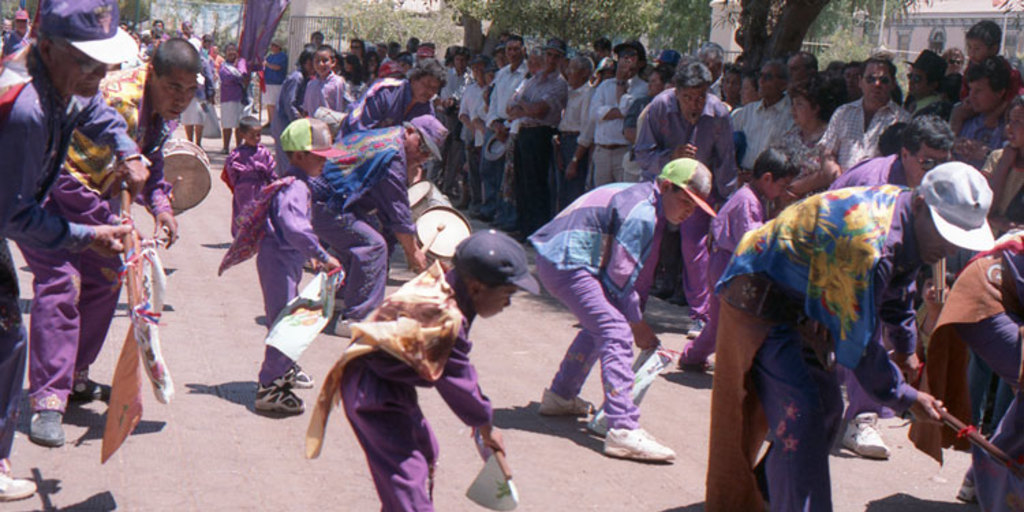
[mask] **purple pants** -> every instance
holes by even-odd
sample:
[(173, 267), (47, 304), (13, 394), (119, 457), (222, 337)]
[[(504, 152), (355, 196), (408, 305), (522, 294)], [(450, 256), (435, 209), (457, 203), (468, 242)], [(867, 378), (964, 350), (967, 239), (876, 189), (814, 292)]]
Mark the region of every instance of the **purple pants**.
[(564, 398), (570, 399), (578, 395), (594, 363), (600, 358), (605, 399), (603, 407), (608, 419), (608, 428), (633, 429), (638, 428), (639, 410), (633, 401), (631, 394), (634, 378), (632, 369), (633, 357), (632, 347), (634, 338), (629, 323), (620, 309), (606, 293), (598, 278), (583, 269), (571, 270), (559, 270), (551, 263), (538, 257), (536, 265), (540, 280), (548, 291), (568, 308), (578, 319), (582, 328), (570, 346), (550, 387), (551, 391)]
[(22, 246), (21, 250), (34, 275), (33, 285), (34, 297), (31, 308), (29, 359), (29, 396), (34, 411), (47, 410), (65, 411), (68, 397), (76, 380), (85, 380), (90, 365), (96, 360), (103, 345), (116, 308), (120, 292), (119, 270), (122, 262), (118, 257), (105, 257), (89, 250), (77, 253), (60, 250), (48, 251)]
[(799, 336), (791, 326), (782, 324), (772, 328), (757, 353), (751, 372), (754, 384), (766, 417), (769, 430), (767, 439), (772, 443), (765, 460), (770, 507), (772, 511), (832, 511), (831, 489), (828, 458), (831, 446), (838, 432), (843, 403), (836, 375), (827, 371), (815, 360), (805, 358)]
[(681, 252), (684, 264), (682, 280), (685, 296), (690, 309), (691, 318), (704, 321), (708, 320), (709, 299), (711, 294), (708, 282), (709, 262), (708, 239), (711, 217), (698, 207), (694, 213), (680, 224), (680, 236)]
[(20, 404), (26, 364), (27, 339), (19, 306), (19, 290), (17, 276), (6, 240), (0, 237), (0, 471), (10, 470), (6, 461), (10, 456), (17, 424), (17, 417)]
[(372, 225), (356, 218), (353, 214), (335, 214), (321, 204), (313, 204), (312, 226), (319, 239), (328, 244), (332, 253), (338, 257), (346, 273), (346, 282), (337, 294), (344, 301), (343, 318), (360, 320), (366, 317), (383, 302), (386, 290), (388, 262), (388, 253), (387, 243), (381, 233)]
[(346, 368), (341, 387), (345, 413), (364, 451), (384, 512), (417, 511), (433, 511), (429, 484), (438, 453), (437, 441), (418, 404), (415, 386), (380, 378), (358, 358)]
[[(266, 323), (269, 331), (277, 317), (291, 299), (297, 296), (302, 274), (303, 257), (296, 251), (288, 248), (281, 248), (275, 239), (268, 236), (261, 243), (256, 260), (257, 270), (264, 299)], [(295, 362), (275, 348), (268, 345), (265, 349), (265, 354), (259, 375), (260, 385), (268, 386), (276, 379), (284, 375)]]
[(699, 364), (705, 362), (709, 356), (715, 352), (715, 344), (719, 312), (719, 300), (717, 296), (709, 291), (714, 290), (717, 282), (723, 274), (732, 256), (730, 251), (716, 250), (710, 255), (708, 287), (709, 293), (707, 313), (707, 323), (698, 337), (691, 341), (684, 347), (680, 362), (686, 364)]

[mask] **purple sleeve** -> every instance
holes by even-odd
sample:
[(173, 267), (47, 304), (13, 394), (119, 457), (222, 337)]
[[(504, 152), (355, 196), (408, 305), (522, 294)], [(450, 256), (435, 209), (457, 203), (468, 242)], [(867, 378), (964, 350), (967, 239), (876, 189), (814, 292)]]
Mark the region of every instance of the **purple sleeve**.
[(663, 104), (655, 99), (648, 107), (647, 114), (641, 116), (637, 132), (637, 139), (634, 146), (636, 160), (648, 176), (657, 176), (662, 168), (671, 158), (672, 148), (668, 147), (658, 127), (658, 123), (662, 121), (665, 114)]
[(326, 85), (324, 89), (324, 98), (329, 109), (340, 112), (344, 112), (346, 108), (347, 104), (345, 97), (345, 80), (339, 77), (334, 77), (336, 78)]
[(1021, 354), (1022, 348), (1021, 330), (1022, 319), (1014, 314), (1010, 313), (1001, 313), (974, 324), (957, 324), (956, 329), (963, 341), (969, 345), (973, 352), (983, 359), (1003, 380), (1012, 385), (1017, 382), (1020, 369)]
[(101, 92), (89, 99), (77, 98), (84, 103), (79, 125), (75, 128), (88, 138), (100, 145), (110, 146), (117, 158), (121, 159), (141, 152), (135, 141), (127, 132), (127, 125), (120, 113), (113, 107), (107, 105)]
[(390, 106), (394, 101), (393, 95), (397, 92), (401, 92), (402, 88), (379, 88), (375, 94), (366, 96), (362, 110), (359, 116), (353, 119), (353, 129), (349, 133), (368, 130), (376, 128), (380, 120), (384, 118)]
[(728, 197), (736, 187), (737, 169), (730, 117), (728, 114), (714, 118), (714, 149), (716, 165), (711, 169), (718, 194), (723, 198)]
[(261, 173), (262, 181), (265, 183), (270, 183), (278, 178), (278, 177), (275, 171), (276, 167), (276, 160), (273, 153), (266, 146), (260, 145), (257, 151), (256, 159), (264, 166), (259, 169)]
[(319, 241), (312, 228), (309, 215), (310, 193), (308, 186), (297, 179), (294, 183), (280, 191), (275, 197), (274, 202), (276, 207), (274, 213), (276, 220), (275, 224), (280, 230), (281, 235), (286, 241), (306, 258), (315, 258), (321, 261), (327, 260), (327, 254), (320, 246)]
[(172, 212), (170, 200), (172, 189), (172, 185), (165, 180), (164, 169), (163, 145), (161, 144), (146, 155), (152, 164), (149, 169), (150, 173), (142, 192), (144, 204), (150, 212), (154, 216), (164, 213)]
[(491, 424), (493, 415), (491, 403), (487, 397), (483, 395), (479, 385), (477, 372), (469, 360), (468, 355), (471, 345), (466, 338), (468, 334), (464, 326), (446, 364), (443, 375), (435, 384), (436, 389), (455, 414), (468, 426), (475, 427)]
[(642, 301), (639, 292), (635, 289), (623, 297), (619, 302), (619, 308), (629, 323), (636, 323), (643, 320)]
[(391, 162), (386, 176), (377, 184), (367, 194), (377, 206), (379, 214), (384, 221), (395, 233), (406, 234), (411, 234), (415, 232), (411, 208), (408, 197), (407, 178), (407, 172), (404, 159), (400, 158), (393, 158)]
[(49, 138), (37, 99), (27, 97), (35, 94), (34, 90), (23, 90), (7, 121), (0, 130), (0, 154), (4, 155), (4, 164), (0, 166), (0, 181), (5, 185), (0, 188), (0, 236), (31, 246), (49, 249), (63, 248), (78, 250), (85, 248), (95, 235), (91, 227), (70, 223), (61, 217), (43, 209), (36, 198), (44, 172), (46, 145)]
[(716, 247), (724, 251), (734, 252), (744, 234), (759, 227), (763, 224), (763, 217), (757, 212), (761, 209), (759, 205), (751, 204), (757, 198), (752, 198), (741, 190), (736, 193), (726, 204), (719, 213), (718, 217), (712, 220), (712, 233)]
[(876, 296), (876, 302), (879, 306), (879, 316), (883, 324), (884, 334), (897, 353), (904, 354), (911, 354), (915, 352), (917, 339), (916, 312), (913, 305), (913, 301), (916, 294), (916, 282), (917, 270), (892, 277), (892, 261), (884, 258), (879, 264), (875, 278)]
[(905, 382), (899, 369), (889, 358), (883, 346), (876, 339), (868, 342), (859, 364), (853, 371), (860, 384), (868, 393), (882, 404), (901, 411), (908, 409), (917, 400), (917, 390)]

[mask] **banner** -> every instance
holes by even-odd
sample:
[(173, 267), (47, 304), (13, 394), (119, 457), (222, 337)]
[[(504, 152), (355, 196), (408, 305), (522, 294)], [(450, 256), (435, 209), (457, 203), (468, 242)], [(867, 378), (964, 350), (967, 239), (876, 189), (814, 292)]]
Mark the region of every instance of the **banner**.
[(291, 0), (246, 0), (243, 20), (242, 31), (239, 42), (239, 55), (248, 62), (262, 61), (263, 57), (266, 53), (282, 16)]
[(167, 33), (173, 35), (177, 34), (183, 21), (192, 21), (193, 29), (197, 37), (209, 34), (214, 37), (215, 44), (222, 45), (228, 42), (237, 42), (242, 23), (242, 5), (232, 4), (204, 3), (173, 0), (152, 0), (150, 15), (150, 20), (162, 20)]

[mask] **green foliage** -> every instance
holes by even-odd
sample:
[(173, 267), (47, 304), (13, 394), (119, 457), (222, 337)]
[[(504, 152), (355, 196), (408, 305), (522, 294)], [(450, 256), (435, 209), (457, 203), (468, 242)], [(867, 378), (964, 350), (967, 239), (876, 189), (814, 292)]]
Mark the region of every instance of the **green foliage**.
[(435, 43), (441, 52), (448, 46), (462, 44), (463, 30), (456, 22), (458, 15), (452, 8), (444, 7), (439, 11), (426, 14), (419, 14), (394, 8), (393, 2), (376, 2), (361, 0), (345, 0), (338, 3), (330, 15), (345, 17), (345, 35), (346, 39), (357, 38), (363, 39), (368, 42), (397, 41), (404, 43), (409, 37), (417, 37), (423, 41), (430, 41)]
[(707, 0), (665, 0), (651, 26), (650, 37), (651, 46), (655, 48), (672, 48), (682, 52), (694, 51), (704, 42), (708, 40), (711, 29), (711, 8)]

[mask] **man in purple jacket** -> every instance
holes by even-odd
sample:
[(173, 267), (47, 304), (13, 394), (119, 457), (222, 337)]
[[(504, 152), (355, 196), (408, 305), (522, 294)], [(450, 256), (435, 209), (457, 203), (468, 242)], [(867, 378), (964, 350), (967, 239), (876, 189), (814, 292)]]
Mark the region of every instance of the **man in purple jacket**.
[(25, 371), (26, 337), (21, 317), (17, 276), (6, 240), (42, 248), (81, 251), (89, 249), (111, 255), (124, 249), (119, 239), (131, 231), (129, 227), (104, 225), (89, 226), (72, 222), (40, 206), (60, 172), (72, 133), (76, 129), (98, 141), (113, 147), (118, 169), (136, 193), (149, 176), (137, 145), (127, 133), (124, 119), (96, 93), (108, 66), (130, 60), (137, 52), (137, 46), (127, 34), (118, 28), (119, 13), (117, 2), (110, 0), (83, 0), (75, 2), (45, 2), (41, 7), (39, 41), (30, 51), (27, 68), (32, 81), (14, 86), (5, 93), (0, 118), (0, 153), (6, 158), (0, 171), (0, 223), (0, 392), (0, 502), (25, 498), (35, 493), (35, 483), (11, 477), (10, 457)]
[(385, 78), (374, 83), (361, 99), (350, 107), (348, 114), (337, 136), (336, 141), (351, 133), (373, 129), (390, 127), (426, 114), (434, 115), (434, 109), (431, 100), (446, 82), (446, 72), (443, 67), (436, 59), (420, 59), (408, 75), (408, 79), (399, 79)]

